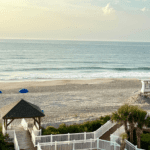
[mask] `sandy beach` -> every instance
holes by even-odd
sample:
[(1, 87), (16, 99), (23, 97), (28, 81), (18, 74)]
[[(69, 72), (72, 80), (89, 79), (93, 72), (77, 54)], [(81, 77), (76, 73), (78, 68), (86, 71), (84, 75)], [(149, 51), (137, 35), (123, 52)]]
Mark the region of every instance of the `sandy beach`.
[[(52, 125), (53, 123), (72, 122), (77, 122), (77, 123), (81, 121), (94, 119), (99, 117), (102, 115), (110, 114), (118, 109), (122, 105), (127, 102), (129, 102), (134, 105), (139, 105), (145, 110), (150, 111), (150, 105), (148, 101), (129, 101), (129, 99), (132, 99), (139, 94), (142, 86), (141, 81), (137, 79), (107, 79), (102, 79), (78, 80), (63, 80), (41, 81), (37, 81), (15, 82), (0, 82), (1, 91), (4, 92), (0, 96), (0, 108), (13, 102), (20, 100), (21, 98), (34, 104), (39, 106), (40, 108), (44, 110), (45, 116), (42, 120), (42, 123), (49, 123)], [(22, 88), (27, 88), (30, 93), (22, 94), (17, 91)]]

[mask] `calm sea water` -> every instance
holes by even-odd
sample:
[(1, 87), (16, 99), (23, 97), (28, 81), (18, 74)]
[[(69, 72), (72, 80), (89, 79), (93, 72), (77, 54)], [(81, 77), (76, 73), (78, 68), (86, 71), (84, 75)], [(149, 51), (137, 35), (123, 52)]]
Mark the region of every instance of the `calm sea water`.
[(29, 40), (0, 40), (0, 81), (13, 80), (20, 80), (53, 79), (79, 79), (102, 78), (150, 78), (150, 43), (140, 42), (111, 42), (93, 41), (89, 42), (85, 41), (63, 41)]

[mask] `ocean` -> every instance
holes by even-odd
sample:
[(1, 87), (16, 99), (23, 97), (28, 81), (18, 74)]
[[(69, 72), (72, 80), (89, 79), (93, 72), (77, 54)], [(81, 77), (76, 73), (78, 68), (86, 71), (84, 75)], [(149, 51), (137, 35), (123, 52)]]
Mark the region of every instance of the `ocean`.
[(150, 77), (150, 42), (118, 42), (96, 41), (65, 41), (41, 40), (8, 40), (0, 39), (0, 81), (10, 81), (31, 80), (64, 79), (82, 79), (105, 78), (133, 78), (142, 79)]

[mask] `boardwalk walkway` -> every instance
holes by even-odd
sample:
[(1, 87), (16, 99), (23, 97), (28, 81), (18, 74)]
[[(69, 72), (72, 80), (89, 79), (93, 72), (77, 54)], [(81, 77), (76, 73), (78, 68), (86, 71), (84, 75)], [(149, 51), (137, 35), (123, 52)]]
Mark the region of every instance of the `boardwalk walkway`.
[(110, 141), (110, 134), (113, 134), (116, 130), (122, 126), (122, 124), (118, 125), (120, 124), (117, 124), (115, 125), (109, 130), (98, 139), (102, 139), (105, 140)]
[(13, 126), (11, 130), (15, 130), (15, 131), (17, 138), (20, 149), (21, 150), (37, 150), (37, 148), (33, 146), (33, 144), (31, 138), (31, 137), (28, 130), (24, 130), (23, 127), (17, 126)]

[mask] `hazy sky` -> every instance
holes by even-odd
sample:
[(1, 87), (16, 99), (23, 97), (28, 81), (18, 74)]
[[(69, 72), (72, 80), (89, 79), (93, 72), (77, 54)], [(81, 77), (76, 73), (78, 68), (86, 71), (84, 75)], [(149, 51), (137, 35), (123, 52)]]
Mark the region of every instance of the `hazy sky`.
[(150, 0), (0, 0), (0, 38), (19, 38), (24, 39), (29, 38), (40, 39), (63, 40), (91, 40), (124, 41), (150, 41)]

